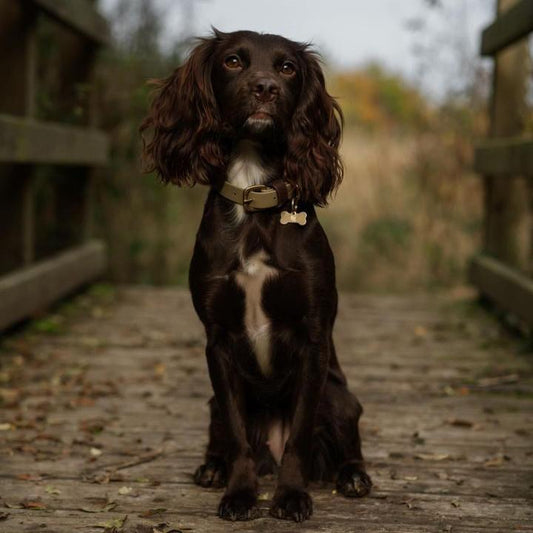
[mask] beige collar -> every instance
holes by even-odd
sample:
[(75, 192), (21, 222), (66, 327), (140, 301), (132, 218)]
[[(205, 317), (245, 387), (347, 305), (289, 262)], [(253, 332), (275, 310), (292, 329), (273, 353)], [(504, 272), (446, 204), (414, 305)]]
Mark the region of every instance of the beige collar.
[(221, 187), (217, 189), (218, 193), (225, 198), (244, 207), (245, 211), (252, 212), (281, 206), (291, 199), (295, 188), (292, 184), (282, 179), (278, 179), (268, 184), (264, 184), (252, 185), (245, 188), (241, 188), (233, 185), (226, 180)]

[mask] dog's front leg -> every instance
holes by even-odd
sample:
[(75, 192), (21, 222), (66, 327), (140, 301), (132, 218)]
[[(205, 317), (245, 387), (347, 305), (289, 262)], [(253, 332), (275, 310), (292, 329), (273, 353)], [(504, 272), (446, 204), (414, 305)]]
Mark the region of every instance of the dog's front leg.
[(307, 484), (311, 458), (312, 440), (317, 409), (324, 386), (327, 374), (328, 354), (328, 342), (321, 342), (311, 344), (303, 351), (291, 425), (290, 436), (285, 447), (276, 491), (274, 495), (271, 510), (271, 514), (276, 517), (300, 522), (310, 517), (312, 513), (312, 501), (305, 489)]
[(257, 475), (250, 445), (247, 440), (243, 408), (242, 391), (239, 382), (230, 371), (230, 348), (227, 340), (220, 335), (208, 335), (208, 342), (206, 352), (209, 372), (217, 404), (225, 430), (225, 442), (227, 453), (226, 458), (229, 475), (228, 485), (226, 491), (219, 504), (218, 513), (221, 518), (232, 520), (247, 520), (253, 518), (253, 512), (257, 499)]

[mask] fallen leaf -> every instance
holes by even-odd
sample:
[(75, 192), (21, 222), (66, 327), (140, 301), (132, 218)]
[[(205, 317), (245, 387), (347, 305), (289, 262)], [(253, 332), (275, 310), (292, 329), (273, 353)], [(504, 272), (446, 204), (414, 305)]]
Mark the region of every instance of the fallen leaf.
[(423, 338), (427, 336), (428, 332), (427, 328), (421, 325), (419, 325), (415, 327), (413, 331), (414, 335), (419, 338)]
[(431, 461), (442, 461), (450, 458), (450, 454), (433, 454), (419, 453), (421, 454), (416, 454), (414, 457), (415, 459)]
[(503, 465), (505, 461), (509, 461), (510, 457), (500, 454), (485, 461), (484, 464), (485, 467), (497, 467)]
[(19, 503), (24, 509), (32, 509), (36, 510), (47, 509), (46, 505), (42, 502), (37, 500), (25, 500)]
[(107, 498), (87, 498), (90, 500), (100, 505), (93, 507), (83, 507), (78, 509), (82, 511), (88, 513), (94, 513), (109, 512), (113, 510), (117, 506), (117, 502), (110, 500)]
[(126, 514), (123, 518), (119, 518), (111, 519), (105, 522), (100, 523), (93, 527), (101, 528), (112, 531), (120, 530), (122, 528), (128, 517)]
[(159, 514), (161, 514), (167, 511), (167, 509), (165, 508), (152, 508), (154, 509), (149, 509), (146, 511), (138, 515), (139, 517), (144, 518), (149, 518)]
[(0, 402), (3, 407), (16, 407), (20, 400), (21, 395), (21, 391), (18, 389), (0, 388)]
[(123, 486), (118, 490), (118, 494), (121, 495), (126, 495), (130, 494), (133, 490), (133, 488), (131, 487)]
[(92, 457), (98, 457), (102, 454), (102, 450), (94, 447), (90, 449), (90, 453)]
[(11, 423), (10, 423), (0, 423), (0, 431), (8, 431), (15, 428), (14, 427)]
[(58, 489), (50, 485), (47, 485), (45, 488), (45, 492), (48, 494), (57, 495), (61, 494), (61, 491)]
[(88, 419), (90, 420), (85, 420), (81, 422), (79, 427), (83, 431), (87, 433), (94, 434), (99, 434), (104, 430), (106, 421), (99, 419)]
[(426, 439), (420, 436), (418, 431), (417, 431), (411, 436), (411, 440), (414, 445), (424, 445), (426, 441), (424, 440)]
[(159, 363), (154, 366), (154, 374), (159, 378), (163, 377), (166, 371), (166, 368), (164, 364), (163, 363)]
[(452, 418), (447, 420), (447, 424), (458, 427), (471, 428), (474, 424), (470, 421), (464, 419)]
[(42, 478), (39, 474), (35, 474), (23, 473), (25, 474), (20, 474), (16, 476), (17, 479), (27, 481), (38, 481), (42, 480)]

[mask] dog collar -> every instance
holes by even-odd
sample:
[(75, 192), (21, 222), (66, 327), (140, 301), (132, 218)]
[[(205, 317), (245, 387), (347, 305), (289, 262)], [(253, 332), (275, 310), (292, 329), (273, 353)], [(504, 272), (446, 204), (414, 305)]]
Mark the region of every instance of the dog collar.
[(226, 180), (221, 187), (217, 189), (218, 193), (226, 199), (243, 206), (246, 212), (251, 212), (258, 211), (281, 206), (291, 199), (295, 188), (292, 184), (281, 179), (272, 181), (268, 184), (262, 184), (252, 185), (245, 188), (241, 188), (234, 185)]

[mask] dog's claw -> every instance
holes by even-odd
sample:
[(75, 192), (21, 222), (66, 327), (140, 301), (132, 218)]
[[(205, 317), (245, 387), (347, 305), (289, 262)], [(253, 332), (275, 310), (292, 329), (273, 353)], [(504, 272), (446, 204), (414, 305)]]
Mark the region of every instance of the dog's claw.
[(226, 486), (227, 480), (226, 466), (223, 460), (209, 460), (208, 462), (198, 467), (194, 475), (194, 480), (197, 485), (204, 487), (220, 488)]
[(312, 501), (308, 493), (303, 490), (288, 488), (278, 488), (274, 497), (270, 514), (275, 517), (281, 519), (293, 520), (296, 522), (302, 522), (307, 519), (312, 515), (313, 511)]
[(244, 489), (231, 494), (225, 494), (222, 498), (219, 505), (218, 512), (219, 517), (226, 520), (237, 521), (252, 520), (255, 516), (256, 505), (257, 498), (254, 490)]
[(356, 498), (363, 497), (369, 494), (371, 490), (372, 484), (371, 478), (365, 471), (360, 469), (357, 465), (349, 464), (344, 467), (339, 473), (336, 485), (338, 492), (349, 498)]

